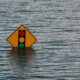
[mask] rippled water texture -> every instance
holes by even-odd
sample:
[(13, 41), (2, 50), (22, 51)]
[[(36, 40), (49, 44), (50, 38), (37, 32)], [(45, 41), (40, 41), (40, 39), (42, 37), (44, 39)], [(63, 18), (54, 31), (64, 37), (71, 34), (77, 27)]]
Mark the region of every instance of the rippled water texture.
[[(0, 0), (0, 80), (80, 80), (80, 1), (78, 0)], [(37, 42), (32, 48), (24, 49), (11, 48), (11, 46), (7, 43), (6, 38), (21, 25), (22, 24), (26, 25), (29, 30), (36, 36), (38, 41)]]

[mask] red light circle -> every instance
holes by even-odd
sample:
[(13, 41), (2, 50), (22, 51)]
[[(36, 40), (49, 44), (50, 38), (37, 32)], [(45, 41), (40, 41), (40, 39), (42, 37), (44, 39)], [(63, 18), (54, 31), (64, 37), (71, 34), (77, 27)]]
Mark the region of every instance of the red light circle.
[(25, 35), (25, 31), (24, 30), (20, 30), (19, 33), (20, 36), (24, 36)]

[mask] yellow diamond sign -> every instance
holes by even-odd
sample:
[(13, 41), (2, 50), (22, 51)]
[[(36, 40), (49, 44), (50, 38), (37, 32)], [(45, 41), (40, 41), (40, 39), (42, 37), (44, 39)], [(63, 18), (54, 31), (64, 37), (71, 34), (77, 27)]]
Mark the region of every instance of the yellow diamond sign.
[(7, 40), (13, 47), (31, 47), (37, 40), (35, 36), (23, 25), (20, 25), (22, 26), (18, 26), (20, 27), (8, 37)]

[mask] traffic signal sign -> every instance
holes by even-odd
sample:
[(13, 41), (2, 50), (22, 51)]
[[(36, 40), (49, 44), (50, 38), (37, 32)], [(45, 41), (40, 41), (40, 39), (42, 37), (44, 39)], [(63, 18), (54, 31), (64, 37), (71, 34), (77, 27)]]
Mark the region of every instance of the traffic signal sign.
[(35, 36), (23, 25), (20, 25), (19, 28), (8, 37), (7, 40), (13, 47), (31, 47), (37, 40)]

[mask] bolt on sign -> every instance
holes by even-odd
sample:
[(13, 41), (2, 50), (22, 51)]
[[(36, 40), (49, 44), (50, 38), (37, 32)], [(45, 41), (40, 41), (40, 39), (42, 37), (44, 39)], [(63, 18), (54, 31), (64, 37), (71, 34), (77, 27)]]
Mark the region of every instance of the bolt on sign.
[(20, 27), (8, 37), (7, 40), (12, 46), (13, 47), (20, 47), (18, 48), (30, 47), (35, 43), (36, 43), (37, 40), (35, 36), (23, 25), (20, 25), (22, 26), (18, 26)]

